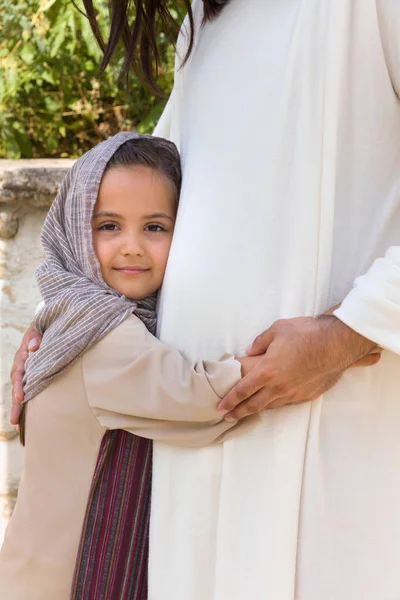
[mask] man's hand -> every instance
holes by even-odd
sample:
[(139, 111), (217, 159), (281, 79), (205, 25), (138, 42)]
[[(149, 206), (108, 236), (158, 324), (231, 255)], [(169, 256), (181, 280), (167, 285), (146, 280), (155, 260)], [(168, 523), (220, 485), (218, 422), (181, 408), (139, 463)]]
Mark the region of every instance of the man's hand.
[(249, 374), (258, 363), (261, 359), (263, 357), (258, 355), (256, 356), (252, 356), (236, 357), (236, 359), (241, 365), (241, 374), (242, 378), (243, 378)]
[(11, 372), (12, 390), (12, 405), (10, 419), (11, 424), (18, 425), (22, 402), (24, 398), (23, 387), (23, 379), (26, 361), (30, 352), (34, 352), (39, 348), (42, 336), (31, 326), (24, 335), (21, 345), (14, 358), (14, 361)]
[(267, 408), (276, 408), (291, 404), (298, 404), (315, 399), (335, 385), (345, 370), (353, 364), (374, 364), (381, 358), (373, 342), (360, 335), (333, 316), (324, 315), (317, 318), (307, 317), (279, 320), (261, 335), (257, 337), (248, 352), (248, 356), (257, 356), (264, 353), (252, 371), (243, 378), (225, 397), (219, 405), (218, 410), (229, 420), (237, 420)]

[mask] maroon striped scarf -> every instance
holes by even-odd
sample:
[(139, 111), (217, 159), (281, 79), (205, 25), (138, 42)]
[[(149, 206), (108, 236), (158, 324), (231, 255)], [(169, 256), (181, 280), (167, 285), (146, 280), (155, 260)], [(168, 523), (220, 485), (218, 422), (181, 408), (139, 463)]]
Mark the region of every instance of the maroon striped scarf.
[(121, 430), (114, 430), (106, 433), (103, 438), (91, 487), (76, 564), (71, 596), (71, 600), (146, 600), (147, 596), (148, 539), (149, 535), (152, 447), (152, 442)]

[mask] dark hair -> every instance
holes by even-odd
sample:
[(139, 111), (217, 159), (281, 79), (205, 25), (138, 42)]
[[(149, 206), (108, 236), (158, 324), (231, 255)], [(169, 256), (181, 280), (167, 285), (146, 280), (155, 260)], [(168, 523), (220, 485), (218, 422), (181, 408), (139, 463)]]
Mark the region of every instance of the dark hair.
[(127, 141), (119, 147), (107, 164), (106, 171), (121, 166), (145, 166), (156, 170), (161, 173), (174, 185), (176, 193), (176, 202), (177, 204), (180, 192), (182, 178), (180, 156), (175, 144), (163, 138), (152, 136), (141, 136), (141, 137)]
[[(190, 30), (188, 49), (183, 61), (183, 65), (190, 55), (193, 48), (194, 39), (193, 16), (190, 0), (159, 0), (109, 0), (110, 30), (108, 40), (104, 40), (97, 19), (97, 13), (92, 0), (83, 0), (84, 9), (94, 34), (104, 54), (101, 66), (102, 73), (111, 60), (120, 42), (125, 46), (125, 55), (121, 75), (127, 79), (131, 69), (140, 77), (154, 93), (160, 93), (156, 83), (158, 70), (161, 59), (160, 53), (157, 43), (158, 35), (161, 31), (175, 37), (179, 29), (180, 16), (183, 8), (188, 14)], [(205, 21), (215, 18), (230, 0), (203, 0)], [(134, 8), (135, 20), (130, 24), (129, 15), (132, 4)], [(177, 19), (174, 14), (178, 15)]]

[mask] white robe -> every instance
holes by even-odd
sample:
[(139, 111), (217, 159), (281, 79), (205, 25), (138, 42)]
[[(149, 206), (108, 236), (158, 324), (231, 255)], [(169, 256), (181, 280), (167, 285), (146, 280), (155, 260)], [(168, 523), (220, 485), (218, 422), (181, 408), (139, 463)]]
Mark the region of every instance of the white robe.
[[(349, 370), (332, 391), (313, 403), (263, 413), (261, 426), (221, 446), (203, 449), (178, 449), (155, 443), (150, 550), (150, 600), (400, 600), (400, 104), (396, 91), (400, 90), (400, 0), (232, 0), (217, 19), (201, 28), (202, 2), (194, 0), (197, 28), (196, 47), (187, 65), (176, 73), (175, 88), (156, 133), (174, 139), (182, 154), (184, 178), (180, 208), (160, 306), (160, 338), (177, 346), (191, 359), (219, 357), (225, 350), (241, 354), (255, 336), (279, 318), (318, 314), (345, 299), (336, 316), (358, 331), (386, 348), (378, 366)], [(178, 47), (182, 54), (185, 42), (182, 35)]]

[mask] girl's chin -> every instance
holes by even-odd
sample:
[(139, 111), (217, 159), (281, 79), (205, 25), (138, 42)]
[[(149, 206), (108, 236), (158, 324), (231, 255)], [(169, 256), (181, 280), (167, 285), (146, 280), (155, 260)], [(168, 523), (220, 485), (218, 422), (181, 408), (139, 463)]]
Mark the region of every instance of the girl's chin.
[(115, 282), (111, 282), (105, 280), (108, 285), (115, 290), (130, 300), (134, 301), (138, 301), (150, 296), (156, 292), (159, 288), (159, 286), (153, 289), (154, 286), (142, 286), (138, 285), (134, 286), (120, 285), (115, 285)]
[(121, 294), (122, 294), (127, 298), (130, 300), (135, 301), (139, 301), (144, 299), (152, 295), (156, 290), (147, 290), (143, 291), (135, 290), (137, 291), (127, 290), (119, 290)]

